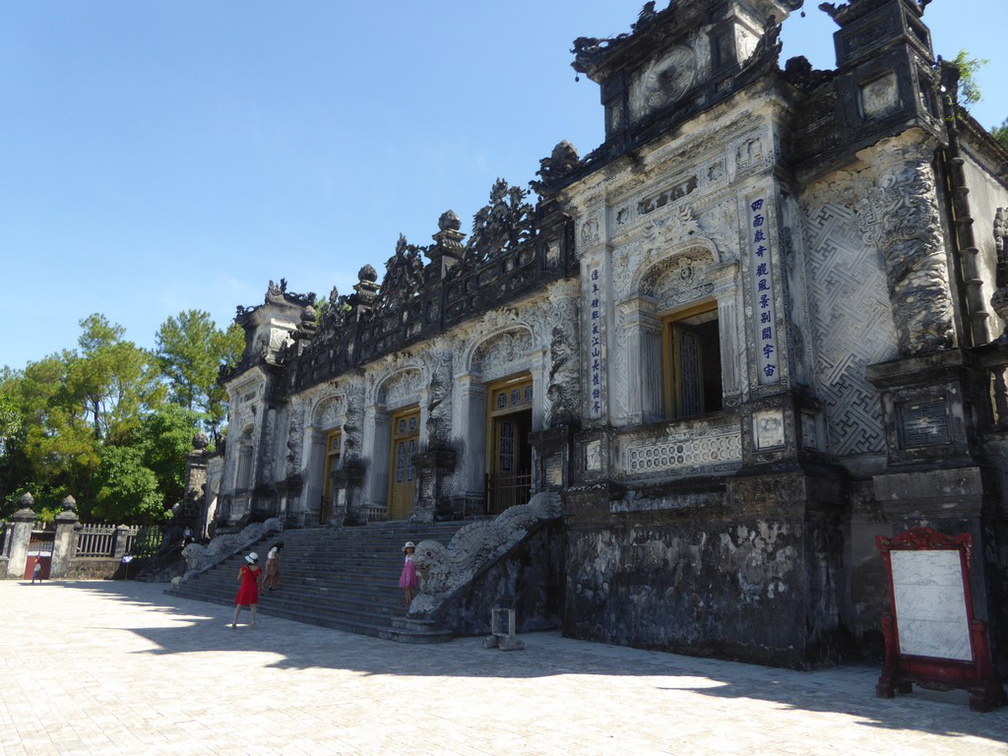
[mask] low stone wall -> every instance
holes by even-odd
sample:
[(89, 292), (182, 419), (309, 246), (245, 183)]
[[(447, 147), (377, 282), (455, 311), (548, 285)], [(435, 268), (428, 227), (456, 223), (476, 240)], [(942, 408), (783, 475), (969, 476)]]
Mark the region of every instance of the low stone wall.
[[(125, 565), (120, 559), (104, 557), (77, 557), (69, 562), (66, 579), (71, 580), (105, 580), (122, 579), (126, 577)], [(130, 577), (133, 577), (138, 568), (130, 565)]]

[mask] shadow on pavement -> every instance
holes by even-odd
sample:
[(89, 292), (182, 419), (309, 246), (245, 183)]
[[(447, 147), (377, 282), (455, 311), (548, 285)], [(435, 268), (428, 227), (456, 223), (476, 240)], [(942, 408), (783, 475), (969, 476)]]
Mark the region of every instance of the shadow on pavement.
[(230, 630), (233, 608), (165, 594), (167, 585), (118, 582), (66, 582), (57, 585), (178, 616), (180, 622), (169, 627), (127, 628), (157, 645), (154, 654), (253, 652), (275, 655), (264, 666), (284, 669), (333, 668), (373, 675), (449, 676), (499, 678), (530, 678), (559, 675), (655, 677), (654, 691), (678, 690), (723, 699), (750, 699), (774, 702), (784, 710), (830, 713), (851, 716), (861, 725), (887, 730), (913, 730), (938, 735), (1008, 740), (1008, 707), (985, 714), (970, 711), (964, 697), (920, 692), (890, 700), (875, 698), (874, 687), (879, 671), (876, 667), (847, 666), (804, 672), (563, 639), (557, 631), (523, 635), (527, 649), (513, 653), (482, 649), (480, 638), (465, 638), (441, 645), (405, 645), (259, 614), (257, 629), (249, 628), (249, 612), (243, 609), (238, 629)]

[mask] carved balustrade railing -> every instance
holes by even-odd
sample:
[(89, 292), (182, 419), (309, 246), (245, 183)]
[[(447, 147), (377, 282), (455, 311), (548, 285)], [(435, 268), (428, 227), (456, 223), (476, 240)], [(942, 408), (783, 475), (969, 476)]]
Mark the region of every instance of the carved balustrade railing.
[(293, 364), (289, 387), (296, 391), (317, 384), (384, 355), (443, 332), (469, 319), (538, 289), (571, 273), (575, 263), (567, 251), (573, 244), (556, 242), (550, 247), (542, 236), (503, 252), (480, 264), (459, 263), (442, 279), (427, 277), (423, 287), (411, 296), (399, 296), (397, 306), (384, 310), (378, 308), (368, 311), (358, 320), (349, 316), (330, 326), (323, 325)]

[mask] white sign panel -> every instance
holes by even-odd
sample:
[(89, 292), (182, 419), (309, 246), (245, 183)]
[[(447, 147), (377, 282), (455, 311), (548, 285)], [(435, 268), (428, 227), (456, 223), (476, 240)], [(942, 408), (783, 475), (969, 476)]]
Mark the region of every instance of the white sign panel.
[(964, 661), (973, 661), (964, 591), (963, 575), (959, 550), (920, 550), (908, 551), (894, 550), (890, 552), (896, 618), (901, 654)]

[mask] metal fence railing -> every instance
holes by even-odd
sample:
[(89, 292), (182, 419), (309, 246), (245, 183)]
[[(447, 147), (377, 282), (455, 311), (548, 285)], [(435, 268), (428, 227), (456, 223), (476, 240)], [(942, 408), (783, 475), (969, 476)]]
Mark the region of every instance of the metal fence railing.
[(512, 506), (528, 503), (531, 487), (532, 473), (523, 471), (516, 474), (508, 473), (491, 473), (487, 475), (486, 489), (487, 493), (487, 513), (494, 515), (501, 513)]

